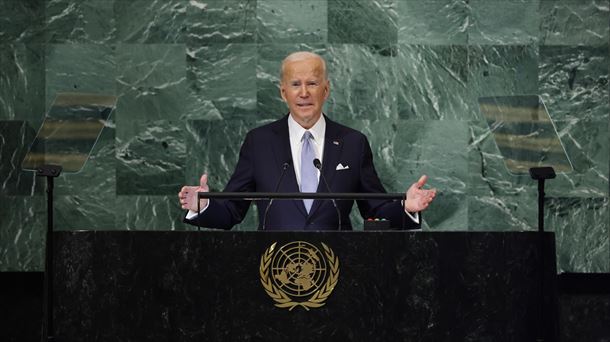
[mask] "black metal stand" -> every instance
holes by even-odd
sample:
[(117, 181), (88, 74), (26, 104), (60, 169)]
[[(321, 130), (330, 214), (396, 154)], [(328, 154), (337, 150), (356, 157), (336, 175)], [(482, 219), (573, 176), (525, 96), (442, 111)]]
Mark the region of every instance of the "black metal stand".
[(53, 243), (52, 235), (53, 230), (53, 200), (54, 178), (59, 176), (62, 170), (62, 166), (52, 165), (43, 165), (37, 169), (37, 176), (42, 177), (46, 177), (47, 181), (47, 228), (45, 248), (44, 296), (44, 302), (42, 334), (42, 341), (54, 341), (53, 316)]
[(537, 168), (530, 168), (529, 171), (530, 175), (533, 179), (538, 181), (538, 222), (539, 242), (540, 264), (540, 277), (539, 300), (539, 318), (538, 331), (536, 341), (541, 342), (545, 341), (545, 325), (544, 304), (545, 300), (544, 285), (544, 269), (545, 265), (544, 260), (544, 205), (545, 195), (544, 188), (546, 179), (552, 179), (556, 177), (555, 170), (551, 167), (539, 167)]

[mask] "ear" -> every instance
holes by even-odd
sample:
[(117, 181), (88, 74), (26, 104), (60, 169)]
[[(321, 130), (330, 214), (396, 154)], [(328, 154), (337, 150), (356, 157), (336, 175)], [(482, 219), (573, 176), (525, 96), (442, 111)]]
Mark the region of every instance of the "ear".
[(324, 94), (324, 99), (326, 100), (328, 97), (330, 93), (330, 81), (328, 80), (325, 81)]
[(285, 90), (285, 86), (284, 88), (283, 82), (280, 82), (280, 93), (281, 97), (285, 103), (286, 101), (287, 103), (286, 99)]

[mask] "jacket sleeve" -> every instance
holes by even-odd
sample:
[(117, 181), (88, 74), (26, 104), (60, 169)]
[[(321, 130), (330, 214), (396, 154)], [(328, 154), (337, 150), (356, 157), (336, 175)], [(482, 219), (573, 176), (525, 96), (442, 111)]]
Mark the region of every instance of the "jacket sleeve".
[[(364, 219), (373, 217), (378, 218), (384, 218), (390, 221), (390, 225), (392, 229), (417, 229), (422, 228), (420, 224), (414, 222), (405, 212), (401, 201), (383, 200), (363, 200), (357, 202), (361, 214)], [(360, 175), (360, 187), (359, 191), (365, 193), (387, 193), (379, 178), (374, 167), (372, 152), (367, 138), (363, 135), (361, 154)], [(419, 222), (422, 222), (421, 212)]]

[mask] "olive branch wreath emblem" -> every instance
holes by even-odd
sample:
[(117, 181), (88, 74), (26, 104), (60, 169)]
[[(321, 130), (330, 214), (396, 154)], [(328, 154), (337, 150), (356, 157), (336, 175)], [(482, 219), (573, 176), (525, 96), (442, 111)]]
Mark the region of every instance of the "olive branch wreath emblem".
[(326, 244), (322, 243), (324, 254), (329, 263), (330, 272), (325, 283), (310, 297), (305, 301), (296, 301), (290, 297), (283, 291), (273, 284), (269, 272), (275, 249), (277, 243), (275, 241), (264, 253), (261, 258), (259, 271), (262, 285), (266, 293), (276, 302), (275, 306), (281, 308), (288, 308), (290, 312), (294, 307), (300, 306), (309, 311), (310, 308), (318, 308), (324, 305), (327, 299), (337, 285), (339, 273), (339, 261), (332, 250)]

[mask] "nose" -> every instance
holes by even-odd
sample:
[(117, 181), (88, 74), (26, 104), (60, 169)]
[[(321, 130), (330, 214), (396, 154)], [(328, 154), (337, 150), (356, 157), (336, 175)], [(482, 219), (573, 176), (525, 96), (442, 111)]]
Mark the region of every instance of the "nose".
[(304, 84), (300, 86), (298, 94), (299, 97), (304, 98), (308, 97), (309, 93), (306, 84)]

